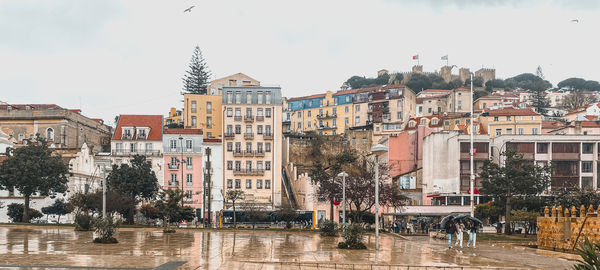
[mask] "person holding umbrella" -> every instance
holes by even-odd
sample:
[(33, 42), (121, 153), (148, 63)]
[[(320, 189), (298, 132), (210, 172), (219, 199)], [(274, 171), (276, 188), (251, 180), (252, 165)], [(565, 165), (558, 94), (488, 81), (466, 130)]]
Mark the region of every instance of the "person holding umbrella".
[(467, 247), (469, 247), (470, 242), (471, 243), (473, 244), (473, 248), (476, 248), (476, 238), (477, 228), (478, 224), (474, 221), (471, 221), (471, 220), (467, 222), (467, 228), (469, 235), (469, 239), (467, 243)]
[(454, 217), (450, 216), (448, 220), (444, 225), (444, 229), (446, 233), (448, 240), (448, 248), (451, 249), (452, 247), (452, 236), (456, 231), (456, 226), (454, 222)]

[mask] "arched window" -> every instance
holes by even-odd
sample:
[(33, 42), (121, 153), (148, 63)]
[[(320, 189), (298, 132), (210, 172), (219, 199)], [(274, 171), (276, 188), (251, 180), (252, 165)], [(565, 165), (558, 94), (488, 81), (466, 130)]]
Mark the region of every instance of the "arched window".
[(432, 119), (432, 123), (433, 125), (437, 125), (438, 124), (438, 120), (439, 119), (436, 118)]
[(52, 128), (48, 128), (46, 131), (46, 137), (47, 141), (52, 142), (54, 141), (54, 130)]
[(426, 119), (421, 119), (421, 125), (426, 125), (427, 121)]

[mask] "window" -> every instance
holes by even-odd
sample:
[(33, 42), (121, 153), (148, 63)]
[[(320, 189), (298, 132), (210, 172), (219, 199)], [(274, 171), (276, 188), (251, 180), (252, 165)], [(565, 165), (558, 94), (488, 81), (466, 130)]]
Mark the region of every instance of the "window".
[(227, 112), (226, 113), (227, 117), (232, 117), (233, 115), (233, 109), (231, 108), (227, 108)]
[(266, 108), (265, 111), (265, 116), (268, 118), (272, 117), (271, 116), (271, 108)]
[(251, 189), (252, 187), (252, 180), (250, 179), (246, 179), (246, 189)]
[(589, 173), (593, 172), (593, 162), (591, 161), (582, 161), (582, 165), (581, 163), (582, 169), (582, 173)]
[(207, 114), (211, 114), (212, 112), (212, 102), (208, 101), (206, 104), (206, 112)]
[(593, 143), (583, 143), (582, 146), (582, 153), (585, 154), (592, 154), (593, 152)]
[(177, 141), (175, 140), (170, 140), (170, 147), (171, 151), (176, 151), (177, 147)]
[(271, 161), (265, 161), (265, 170), (271, 170)]
[(170, 163), (172, 166), (177, 164), (178, 161), (176, 157), (171, 157), (171, 162)]
[(548, 143), (537, 143), (537, 153), (548, 153)]
[[(345, 113), (349, 113), (349, 106), (345, 106)], [(348, 97), (347, 96), (347, 98), (348, 98)]]
[(506, 121), (511, 121), (511, 116), (506, 116)]
[(363, 138), (362, 141), (363, 144), (366, 144), (367, 143), (367, 139), (365, 138)]
[(235, 116), (237, 117), (241, 117), (241, 108), (235, 108)]
[(265, 145), (265, 151), (267, 152), (271, 152), (271, 144), (270, 142), (266, 142)]
[(524, 133), (524, 128), (518, 128), (518, 135), (523, 135)]
[(298, 119), (302, 118), (302, 112), (300, 111), (297, 113)]
[(263, 153), (263, 144), (262, 142), (258, 142), (257, 145), (257, 152), (259, 153)]
[(462, 100), (458, 100), (458, 110), (462, 110)]
[(227, 145), (227, 151), (230, 152), (233, 150), (233, 144), (232, 142), (228, 142)]
[(192, 174), (186, 174), (186, 185), (188, 186), (192, 186), (193, 184), (193, 179)]
[(349, 118), (347, 117), (345, 117), (344, 121), (345, 125), (349, 125)]
[(231, 179), (227, 179), (227, 188), (230, 189), (233, 187), (233, 180)]
[(307, 128), (311, 128), (311, 122), (309, 122), (311, 121), (307, 122)]
[(237, 104), (241, 104), (241, 93), (240, 91), (236, 91), (235, 98), (235, 103)]
[(415, 122), (414, 121), (410, 121), (408, 125), (410, 126), (408, 127), (414, 127), (415, 126)]
[(507, 128), (506, 131), (507, 136), (508, 135), (512, 135), (513, 129), (511, 128)]
[(191, 200), (192, 196), (192, 190), (187, 190), (186, 193), (186, 198), (190, 198)]
[(360, 116), (356, 116), (355, 119), (355, 124), (359, 124), (360, 122)]
[(332, 126), (335, 127), (336, 127), (337, 121), (338, 120), (334, 118), (333, 120), (332, 118)]
[(335, 115), (337, 115), (337, 108), (334, 107), (332, 110), (332, 114)]
[(309, 109), (307, 112), (307, 117), (311, 117), (312, 113), (311, 109), (310, 111)]
[(192, 116), (192, 124), (191, 122), (192, 127), (196, 127), (197, 123), (197, 119), (196, 116)]
[(261, 179), (257, 179), (256, 188), (258, 189), (262, 189), (262, 181)]
[(196, 113), (197, 111), (197, 105), (196, 101), (192, 101), (191, 104), (191, 111), (192, 113)]
[(235, 171), (241, 171), (241, 161), (235, 161)]
[(265, 186), (264, 184), (265, 189), (270, 189), (271, 187), (271, 181), (268, 179), (263, 180), (265, 181)]
[(262, 104), (263, 102), (263, 94), (260, 90), (258, 93), (257, 91), (257, 104)]
[(426, 119), (421, 119), (420, 125), (426, 125)]
[(246, 125), (246, 131), (245, 132), (249, 134), (252, 133), (252, 125)]
[(497, 136), (501, 136), (502, 134), (502, 129), (496, 129), (495, 132), (496, 137)]
[(227, 125), (226, 130), (226, 134), (233, 134), (233, 126), (231, 125)]
[(193, 163), (193, 158), (191, 157), (187, 157), (186, 160), (186, 168), (188, 169), (192, 169)]
[(431, 114), (432, 112), (432, 108), (428, 108), (428, 113)]
[(239, 153), (240, 151), (241, 153), (241, 142), (236, 142), (235, 145), (235, 151)]
[(263, 162), (261, 161), (257, 161), (257, 170), (262, 171), (263, 169)]
[(298, 129), (301, 129), (302, 127), (302, 123), (299, 122), (297, 125)]
[(230, 104), (232, 103), (232, 93), (233, 92), (229, 91), (227, 93), (227, 103)]
[(116, 151), (120, 152), (123, 151), (123, 144), (121, 143), (116, 143)]
[[(265, 104), (271, 104), (271, 92), (269, 91), (268, 90), (265, 94)], [(271, 115), (267, 116), (270, 117), (270, 116)]]
[(257, 128), (257, 134), (263, 134), (263, 126), (262, 125), (258, 125)]
[(252, 168), (252, 161), (246, 161), (246, 168), (247, 170), (251, 170)]
[(263, 108), (257, 108), (257, 116), (262, 117), (264, 116), (263, 112)]
[(169, 185), (172, 186), (177, 186), (177, 174), (175, 173), (171, 173), (171, 177)]
[(402, 112), (397, 112), (397, 118), (398, 120), (402, 120)]
[(438, 123), (438, 119), (432, 119), (432, 123), (433, 125), (437, 125)]
[(322, 116), (323, 114), (323, 109), (321, 109), (323, 108), (319, 109), (319, 115)]
[(235, 128), (235, 133), (237, 134), (241, 134), (241, 125), (236, 125)]
[(251, 152), (252, 150), (252, 144), (251, 142), (247, 142), (246, 145), (246, 150), (247, 152)]
[(593, 187), (593, 177), (582, 177), (582, 189), (592, 189)]
[(534, 116), (532, 116), (531, 119), (534, 120), (537, 118)]
[(48, 128), (46, 131), (46, 137), (47, 141), (51, 142), (54, 141), (54, 130), (52, 128)]
[(346, 102), (350, 102), (350, 96), (346, 96), (345, 99)]
[(233, 168), (233, 161), (227, 161), (227, 170), (232, 170)]
[(355, 105), (355, 111), (358, 112), (360, 111), (360, 105)]
[(191, 150), (193, 147), (193, 141), (191, 140), (186, 140), (186, 150)]
[(241, 179), (235, 179), (235, 187), (236, 189), (240, 189), (241, 187)]
[(207, 128), (212, 128), (212, 118), (211, 116), (207, 116), (206, 119), (206, 124)]
[(538, 128), (532, 128), (532, 133), (533, 135), (537, 135), (538, 133)]
[(499, 121), (499, 117), (497, 116), (495, 116), (494, 119), (494, 121)]

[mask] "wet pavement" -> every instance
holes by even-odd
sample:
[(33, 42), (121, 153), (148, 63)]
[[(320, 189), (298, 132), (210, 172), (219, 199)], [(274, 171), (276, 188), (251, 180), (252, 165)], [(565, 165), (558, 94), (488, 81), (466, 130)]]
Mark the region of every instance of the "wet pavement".
[(72, 227), (0, 226), (0, 268), (19, 269), (225, 269), (405, 269), (409, 266), (430, 266), (434, 268), (467, 266), (467, 269), (495, 268), (500, 269), (514, 268), (521, 269), (563, 269), (570, 268), (578, 256), (547, 251), (541, 251), (516, 245), (479, 243), (477, 249), (465, 248), (461, 250), (447, 248), (445, 241), (431, 239), (427, 237), (411, 237), (406, 239), (388, 234), (381, 235), (381, 248), (378, 252), (374, 250), (374, 235), (367, 235), (368, 250), (340, 250), (336, 248), (339, 238), (321, 237), (317, 233), (307, 232), (188, 230), (179, 230), (173, 234), (163, 234), (161, 229), (138, 229), (128, 228), (120, 229), (116, 237), (121, 243), (106, 245), (92, 243), (92, 232), (75, 232)]

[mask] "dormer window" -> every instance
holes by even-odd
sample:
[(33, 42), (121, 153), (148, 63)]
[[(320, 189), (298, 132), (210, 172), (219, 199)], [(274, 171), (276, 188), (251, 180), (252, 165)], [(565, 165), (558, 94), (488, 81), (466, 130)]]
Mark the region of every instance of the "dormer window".
[(139, 130), (138, 131), (137, 138), (140, 139), (147, 139), (147, 134), (145, 129), (141, 129)]
[(432, 123), (433, 125), (437, 125), (438, 123), (438, 119), (434, 119), (436, 118), (432, 119)]
[(421, 125), (426, 125), (426, 121), (428, 120), (424, 119), (421, 119)]
[(414, 121), (410, 121), (409, 123), (409, 127), (414, 127), (415, 126), (415, 122)]
[(28, 105), (26, 105), (25, 108), (27, 110), (31, 110), (31, 107)]
[(132, 130), (130, 129), (123, 129), (122, 139), (132, 139)]

